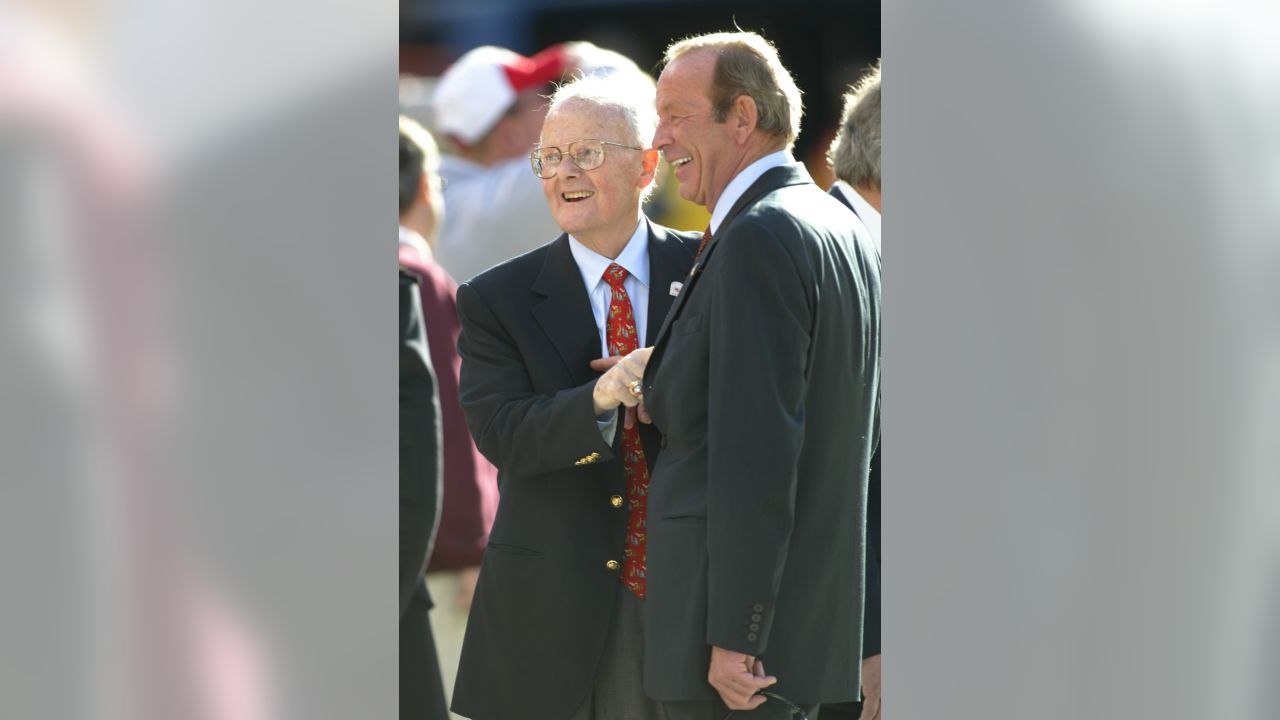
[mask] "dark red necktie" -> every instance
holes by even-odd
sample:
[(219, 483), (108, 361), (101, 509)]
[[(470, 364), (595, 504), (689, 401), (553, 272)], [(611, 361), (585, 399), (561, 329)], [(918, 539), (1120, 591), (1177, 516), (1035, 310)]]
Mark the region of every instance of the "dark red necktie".
[[(649, 472), (637, 426), (623, 429), (621, 443), (629, 510), (622, 576), (622, 583), (639, 598), (645, 598), (646, 556), (646, 500), (649, 481)], [(607, 268), (604, 278), (612, 290), (606, 330), (606, 341), (610, 355), (626, 355), (638, 348), (637, 330), (632, 305), (623, 284), (628, 272), (616, 263)]]
[(705, 230), (695, 255), (695, 264), (699, 258), (701, 254), (712, 237), (712, 233), (709, 225)]

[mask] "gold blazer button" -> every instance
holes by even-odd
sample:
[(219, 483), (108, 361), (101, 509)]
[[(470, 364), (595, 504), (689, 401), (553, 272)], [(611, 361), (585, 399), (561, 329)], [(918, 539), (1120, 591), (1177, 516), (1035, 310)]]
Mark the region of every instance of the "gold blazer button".
[(607, 569), (611, 571), (617, 571), (620, 566), (619, 562), (611, 559), (605, 563)]
[(623, 504), (623, 500), (622, 496), (618, 495), (613, 495), (610, 499), (611, 506), (615, 508), (620, 508)]

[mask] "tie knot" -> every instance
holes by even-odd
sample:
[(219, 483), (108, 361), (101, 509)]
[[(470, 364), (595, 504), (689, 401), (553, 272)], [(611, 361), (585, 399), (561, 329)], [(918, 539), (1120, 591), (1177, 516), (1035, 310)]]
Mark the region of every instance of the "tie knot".
[(628, 274), (627, 270), (615, 263), (611, 263), (605, 271), (604, 278), (609, 285), (614, 289), (619, 289), (623, 287), (624, 281)]

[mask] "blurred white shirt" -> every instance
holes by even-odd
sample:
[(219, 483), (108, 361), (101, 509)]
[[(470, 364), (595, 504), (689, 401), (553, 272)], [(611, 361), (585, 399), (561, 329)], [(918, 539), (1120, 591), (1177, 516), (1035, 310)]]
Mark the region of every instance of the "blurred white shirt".
[(517, 158), (486, 167), (455, 156), (445, 155), (441, 160), (440, 174), (447, 184), (444, 189), (445, 215), (435, 253), (437, 260), (460, 284), (493, 266), (552, 241), (562, 233), (551, 216), (539, 179), (533, 173), (527, 158)]

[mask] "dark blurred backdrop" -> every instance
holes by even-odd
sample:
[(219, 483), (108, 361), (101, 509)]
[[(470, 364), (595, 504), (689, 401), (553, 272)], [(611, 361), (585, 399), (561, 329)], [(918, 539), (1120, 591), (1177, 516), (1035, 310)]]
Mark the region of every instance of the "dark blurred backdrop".
[(725, 1), (619, 0), (402, 0), (400, 6), (400, 72), (430, 77), (439, 75), (450, 62), (468, 49), (485, 44), (501, 45), (526, 55), (558, 42), (584, 40), (621, 52), (657, 75), (662, 52), (671, 41), (689, 35), (740, 28), (760, 32), (776, 46), (804, 95), (805, 114), (794, 152), (824, 188), (832, 182), (823, 158), (835, 132), (843, 92), (881, 53), (881, 14), (878, 0), (809, 1), (751, 0)]

